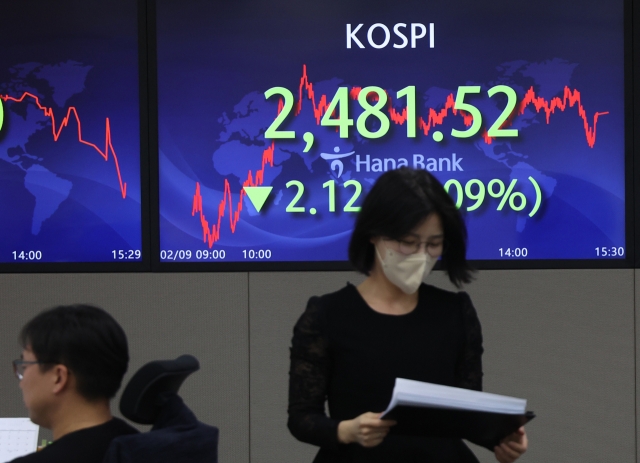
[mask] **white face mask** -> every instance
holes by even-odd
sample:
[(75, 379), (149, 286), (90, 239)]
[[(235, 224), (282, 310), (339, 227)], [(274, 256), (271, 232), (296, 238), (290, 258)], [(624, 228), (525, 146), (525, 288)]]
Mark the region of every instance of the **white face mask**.
[(433, 258), (427, 253), (420, 252), (408, 255), (404, 255), (400, 253), (384, 247), (384, 259), (380, 254), (376, 245), (376, 253), (381, 263), (382, 269), (386, 277), (406, 294), (412, 294), (416, 292), (424, 278), (429, 274), (437, 261), (437, 258)]

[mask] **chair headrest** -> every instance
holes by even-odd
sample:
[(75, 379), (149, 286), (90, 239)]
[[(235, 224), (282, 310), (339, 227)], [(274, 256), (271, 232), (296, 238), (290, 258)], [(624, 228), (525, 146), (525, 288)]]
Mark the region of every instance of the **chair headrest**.
[(131, 379), (124, 390), (120, 402), (120, 410), (123, 416), (132, 421), (142, 424), (154, 424), (162, 405), (158, 397), (165, 392), (177, 392), (185, 379), (192, 373), (200, 369), (198, 359), (190, 355), (183, 355), (173, 360), (161, 360), (149, 362), (140, 368)]

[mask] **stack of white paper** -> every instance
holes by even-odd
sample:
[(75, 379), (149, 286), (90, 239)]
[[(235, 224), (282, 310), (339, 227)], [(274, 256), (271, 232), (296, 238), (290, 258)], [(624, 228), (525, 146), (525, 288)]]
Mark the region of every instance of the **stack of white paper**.
[(390, 403), (382, 416), (383, 417), (395, 407), (406, 405), (416, 407), (428, 407), (478, 411), (519, 415), (525, 413), (527, 401), (523, 399), (477, 391), (440, 385), (405, 379), (397, 378)]
[(37, 448), (37, 444), (39, 429), (38, 425), (32, 423), (29, 418), (0, 418), (0, 463), (4, 463), (9, 462), (16, 458), (35, 452)]

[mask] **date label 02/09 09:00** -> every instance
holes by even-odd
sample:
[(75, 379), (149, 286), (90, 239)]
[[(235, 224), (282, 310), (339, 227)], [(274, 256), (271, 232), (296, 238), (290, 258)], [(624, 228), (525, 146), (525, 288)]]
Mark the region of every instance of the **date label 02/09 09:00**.
[(198, 260), (223, 260), (226, 258), (226, 254), (225, 250), (196, 250), (195, 252), (187, 249), (188, 250), (160, 250), (160, 259), (164, 261), (188, 261), (194, 258)]

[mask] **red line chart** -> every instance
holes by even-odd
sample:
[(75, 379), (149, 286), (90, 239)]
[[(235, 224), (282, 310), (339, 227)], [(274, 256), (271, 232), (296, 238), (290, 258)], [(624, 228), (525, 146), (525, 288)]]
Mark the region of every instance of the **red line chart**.
[(24, 92), (20, 99), (6, 95), (0, 95), (0, 99), (4, 102), (10, 101), (20, 103), (29, 97), (43, 113), (45, 117), (49, 117), (51, 121), (53, 139), (57, 142), (64, 128), (67, 127), (73, 116), (77, 124), (77, 133), (79, 142), (92, 148), (107, 162), (110, 157), (113, 159), (119, 184), (120, 191), (123, 199), (126, 199), (127, 184), (123, 181), (117, 156), (112, 143), (111, 131), (109, 118), (105, 118), (105, 142), (104, 149), (100, 149), (96, 144), (85, 140), (82, 135), (82, 129), (80, 117), (76, 108), (72, 106), (69, 107), (65, 116), (57, 127), (53, 108), (42, 105), (38, 96), (28, 92)]
[[(199, 214), (201, 224), (203, 232), (203, 241), (211, 248), (220, 238), (220, 231), (222, 222), (227, 206), (229, 207), (229, 223), (232, 233), (235, 233), (237, 223), (240, 219), (240, 214), (243, 208), (243, 199), (246, 194), (244, 189), (240, 189), (240, 196), (234, 212), (231, 188), (228, 180), (225, 178), (223, 198), (218, 205), (218, 214), (217, 219), (213, 225), (210, 225), (204, 214), (200, 183), (196, 181), (196, 190), (193, 198), (192, 211), (192, 216)], [(246, 179), (243, 183), (243, 186), (259, 186), (263, 184), (266, 165), (273, 167), (273, 160), (275, 148), (273, 140), (271, 145), (263, 151), (261, 168), (254, 173), (249, 171)]]
[[(591, 124), (582, 103), (580, 91), (565, 86), (562, 97), (554, 97), (549, 100), (537, 95), (533, 87), (530, 87), (507, 120), (502, 124), (501, 129), (510, 126), (518, 115), (522, 115), (531, 105), (537, 113), (544, 112), (546, 117), (546, 124), (550, 123), (551, 115), (558, 111), (562, 112), (577, 105), (578, 116), (582, 119), (588, 147), (593, 148), (596, 141), (596, 128), (599, 116), (608, 114), (608, 112), (595, 112)], [(212, 225), (206, 218), (203, 207), (203, 200), (200, 183), (197, 181), (192, 206), (192, 216), (199, 215), (203, 233), (203, 241), (210, 249), (220, 238), (222, 220), (228, 209), (230, 230), (234, 234), (242, 211), (243, 201), (246, 192), (241, 188), (238, 202), (234, 211), (231, 187), (227, 179), (224, 180), (223, 199), (218, 204), (217, 216)], [(307, 66), (303, 64), (303, 70), (298, 89), (297, 100), (294, 104), (294, 118), (302, 112), (304, 99), (309, 100), (316, 123), (319, 125), (330, 104), (327, 95), (316, 95), (313, 83), (308, 79)], [(444, 123), (449, 114), (461, 116), (465, 125), (470, 126), (473, 122), (473, 116), (463, 111), (454, 109), (455, 97), (451, 92), (440, 109), (428, 108), (426, 117), (417, 117), (417, 126), (426, 137), (433, 128)], [(254, 173), (250, 170), (242, 186), (259, 186), (263, 184), (264, 173), (267, 166), (273, 167), (275, 144), (274, 140), (262, 153), (261, 167)], [(389, 96), (387, 110), (391, 121), (398, 125), (404, 125), (407, 120), (407, 108), (400, 111), (394, 108), (391, 96)], [(362, 87), (352, 87), (349, 94), (353, 101), (357, 99)], [(482, 130), (481, 135), (486, 144), (491, 144), (493, 139), (487, 135), (486, 129)], [(278, 115), (282, 110), (284, 105), (281, 98), (278, 105)]]
[[(596, 112), (593, 117), (593, 122), (591, 126), (586, 111), (581, 102), (581, 93), (576, 89), (571, 90), (568, 86), (564, 86), (562, 98), (554, 97), (548, 101), (544, 98), (537, 95), (532, 85), (528, 90), (511, 115), (500, 128), (510, 127), (516, 115), (522, 115), (529, 106), (533, 105), (537, 113), (544, 111), (546, 115), (546, 123), (550, 124), (550, 116), (555, 113), (556, 109), (563, 112), (569, 107), (577, 106), (579, 115), (583, 121), (583, 125), (587, 142), (590, 148), (594, 147), (596, 139), (596, 128), (599, 117), (609, 112)], [(426, 119), (422, 117), (417, 118), (418, 128), (427, 136), (432, 128), (443, 123), (448, 116), (450, 111), (454, 116), (460, 114), (463, 118), (465, 126), (472, 126), (473, 116), (465, 112), (454, 109), (455, 96), (452, 92), (447, 97), (441, 109), (428, 108)], [(303, 93), (306, 92), (306, 98), (310, 100), (317, 125), (320, 125), (321, 120), (329, 105), (326, 95), (321, 95), (316, 102), (316, 97), (312, 83), (308, 78), (306, 65), (303, 65), (303, 72), (298, 91), (298, 100), (295, 106), (295, 116), (301, 112), (304, 98)], [(392, 96), (388, 95), (388, 111), (390, 120), (397, 125), (405, 125), (407, 118), (407, 112), (406, 108), (400, 111), (396, 110), (393, 106)], [(357, 100), (362, 87), (353, 87), (350, 91), (350, 96), (353, 100)], [(487, 136), (486, 129), (482, 135), (488, 145), (492, 142), (492, 138)]]

